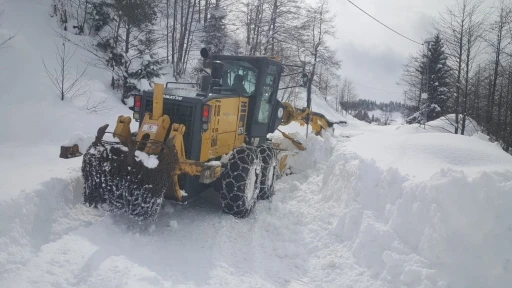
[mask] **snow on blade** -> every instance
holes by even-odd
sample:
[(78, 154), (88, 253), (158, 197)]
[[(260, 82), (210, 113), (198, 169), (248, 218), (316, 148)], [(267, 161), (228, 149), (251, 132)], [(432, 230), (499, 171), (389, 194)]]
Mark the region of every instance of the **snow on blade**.
[(156, 155), (148, 155), (147, 153), (140, 151), (136, 150), (138, 151), (135, 151), (135, 158), (137, 161), (141, 161), (146, 167), (151, 168), (155, 168), (157, 167), (159, 163), (158, 159)]
[(75, 145), (75, 144), (79, 146), (79, 150), (81, 153), (85, 153), (89, 147), (94, 141), (95, 140), (95, 136), (86, 136), (80, 132), (75, 132), (68, 141), (64, 143), (64, 146), (71, 146)]

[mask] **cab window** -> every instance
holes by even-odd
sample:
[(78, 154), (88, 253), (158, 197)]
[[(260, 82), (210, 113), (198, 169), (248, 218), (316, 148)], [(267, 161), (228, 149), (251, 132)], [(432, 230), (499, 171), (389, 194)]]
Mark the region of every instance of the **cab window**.
[(258, 77), (258, 70), (247, 62), (243, 61), (224, 61), (224, 66), (223, 73), (221, 81), (221, 86), (225, 88), (232, 88), (234, 93), (244, 95), (251, 95), (255, 93), (257, 77)]
[(259, 106), (258, 113), (257, 121), (262, 124), (268, 123), (271, 111), (271, 107), (270, 105), (272, 97), (274, 97), (275, 90), (276, 76), (277, 73), (275, 65), (270, 65), (267, 71), (267, 77), (266, 75), (262, 91), (262, 98)]

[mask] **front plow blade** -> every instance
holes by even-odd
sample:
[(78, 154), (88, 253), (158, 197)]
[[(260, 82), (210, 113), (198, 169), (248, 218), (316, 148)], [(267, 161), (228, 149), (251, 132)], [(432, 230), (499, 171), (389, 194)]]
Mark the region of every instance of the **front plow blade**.
[(82, 156), (82, 154), (79, 149), (79, 145), (75, 144), (71, 146), (61, 146), (61, 149), (59, 157), (63, 159), (67, 159), (74, 158)]
[(140, 222), (156, 219), (163, 200), (163, 194), (172, 182), (172, 173), (176, 168), (179, 162), (175, 150), (161, 144), (162, 151), (157, 155), (149, 155), (139, 151), (131, 151), (123, 144), (96, 140), (88, 149), (83, 156), (82, 171), (84, 179), (84, 190), (83, 195), (85, 204), (115, 213), (127, 214)]

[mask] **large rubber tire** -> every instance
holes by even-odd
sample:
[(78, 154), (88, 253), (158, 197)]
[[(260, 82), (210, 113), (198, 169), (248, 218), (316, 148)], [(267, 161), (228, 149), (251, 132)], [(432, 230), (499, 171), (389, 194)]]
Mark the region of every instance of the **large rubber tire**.
[(260, 179), (261, 162), (258, 151), (255, 147), (247, 146), (242, 146), (234, 150), (229, 159), (226, 168), (222, 174), (222, 188), (220, 192), (220, 198), (223, 211), (238, 218), (245, 218), (250, 214), (256, 202), (260, 188)]
[(267, 200), (271, 198), (275, 194), (274, 183), (276, 181), (278, 174), (278, 163), (276, 150), (270, 144), (266, 144), (257, 147), (262, 163), (261, 168), (261, 172), (260, 189), (258, 195), (258, 200)]

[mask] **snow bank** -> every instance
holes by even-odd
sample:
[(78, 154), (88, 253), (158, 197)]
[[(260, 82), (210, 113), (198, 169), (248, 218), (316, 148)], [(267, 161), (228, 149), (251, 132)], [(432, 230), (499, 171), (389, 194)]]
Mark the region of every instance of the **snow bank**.
[(94, 210), (90, 210), (82, 205), (83, 200), (81, 195), (83, 183), (80, 177), (76, 174), (80, 171), (75, 171), (75, 175), (68, 179), (54, 178), (41, 183), (39, 188), (21, 192), (18, 196), (0, 201), (0, 286), (5, 287), (12, 287), (1, 283), (6, 283), (11, 273), (16, 273), (20, 268), (34, 257), (43, 246), (59, 238), (78, 227), (87, 226), (101, 215)]
[[(429, 130), (434, 131), (441, 133), (454, 133), (455, 129), (455, 118), (456, 120), (455, 114), (450, 114), (439, 118), (433, 121), (427, 122), (425, 126), (428, 127)], [(478, 124), (474, 120), (468, 117), (466, 119), (464, 135), (471, 136), (482, 131)], [(460, 128), (458, 133), (461, 133), (462, 121), (462, 116), (459, 116), (459, 124)]]
[(384, 127), (376, 131), (366, 131), (358, 135), (354, 135), (347, 147), (351, 151), (367, 159), (374, 159), (383, 167), (396, 167), (402, 174), (407, 174), (419, 180), (427, 180), (442, 168), (450, 168), (460, 170), (472, 176), (481, 171), (498, 171), (512, 168), (512, 158), (498, 146), (487, 141), (483, 141), (476, 133), (471, 137), (436, 131), (431, 129), (426, 130), (415, 125), (405, 125), (407, 126)]
[(75, 169), (81, 166), (82, 157), (63, 160), (59, 158), (60, 148), (52, 145), (46, 146), (35, 146), (25, 142), (16, 144), (5, 143), (0, 144), (0, 200), (16, 197), (21, 191), (28, 190), (41, 189), (41, 183), (45, 183), (49, 179), (57, 177), (66, 177)]
[[(512, 248), (510, 230), (512, 219), (509, 208), (512, 204), (512, 171), (481, 171), (471, 176), (458, 168), (441, 169), (423, 181), (412, 179), (395, 168), (384, 168), (378, 163), (351, 152), (347, 145), (362, 135), (351, 138), (335, 136), (300, 138), (300, 132), (297, 138), (308, 148), (307, 152), (292, 155), (290, 161), (296, 167), (293, 174), (276, 181), (276, 194), (271, 201), (258, 201), (254, 212), (247, 219), (236, 219), (221, 212), (218, 194), (208, 192), (185, 206), (165, 201), (157, 220), (153, 225), (136, 225), (127, 217), (102, 212), (82, 205), (82, 184), (77, 167), (69, 179), (52, 179), (42, 184), (41, 188), (23, 192), (17, 197), (0, 202), (0, 287), (137, 287), (358, 287), (505, 287), (512, 280), (508, 268)], [(444, 143), (452, 140), (440, 138)]]
[[(331, 121), (346, 121), (347, 118), (354, 119), (353, 117), (349, 116), (350, 117), (343, 116), (339, 113), (335, 111), (334, 107), (331, 104), (327, 103), (322, 94), (314, 86), (312, 89), (312, 98), (311, 107), (312, 111), (321, 113), (327, 117)], [(305, 88), (303, 89), (299, 90), (298, 101), (295, 107), (301, 108), (307, 106), (307, 92)]]
[[(339, 255), (345, 255), (340, 260), (331, 255), (332, 264), (340, 275), (349, 264), (363, 270), (354, 278), (338, 279), (341, 287), (363, 281), (367, 284), (355, 287), (506, 287), (512, 280), (510, 269), (510, 258), (512, 254), (511, 234), (512, 216), (509, 208), (512, 203), (512, 171), (498, 172), (481, 172), (473, 178), (461, 171), (450, 169), (443, 169), (426, 181), (413, 182), (393, 168), (381, 169), (374, 163), (339, 148), (327, 165), (336, 168), (327, 170), (324, 176), (321, 196), (318, 200), (339, 211), (336, 223), (332, 228), (331, 239)], [(366, 277), (370, 278), (373, 283), (367, 283)]]
[[(397, 111), (393, 112), (391, 112), (390, 119), (391, 125), (397, 125), (404, 124), (403, 122), (402, 113)], [(376, 118), (378, 118), (382, 121), (386, 113), (386, 112), (383, 111), (379, 109), (374, 109), (376, 110), (368, 111), (367, 112), (369, 115), (371, 119), (372, 115)]]

